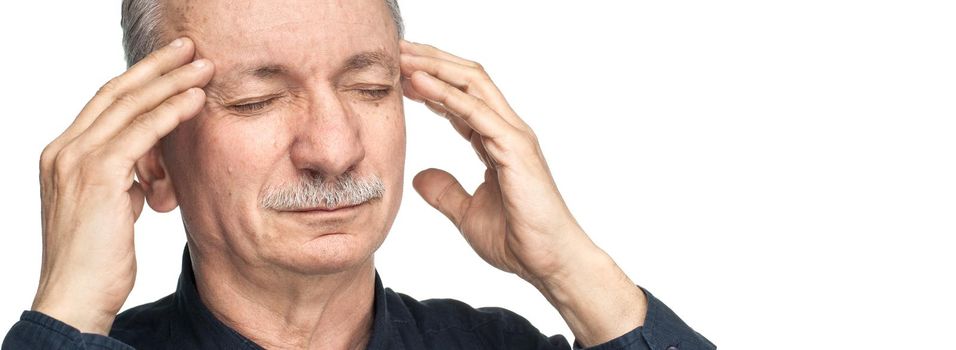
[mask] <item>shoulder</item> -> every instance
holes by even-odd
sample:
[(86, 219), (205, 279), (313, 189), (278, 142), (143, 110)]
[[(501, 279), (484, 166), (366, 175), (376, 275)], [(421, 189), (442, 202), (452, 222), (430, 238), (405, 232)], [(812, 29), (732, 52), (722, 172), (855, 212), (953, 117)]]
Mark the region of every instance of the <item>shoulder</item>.
[(570, 349), (567, 339), (560, 335), (549, 337), (544, 335), (526, 319), (517, 313), (498, 307), (487, 307), (475, 308), (464, 302), (452, 299), (431, 299), (419, 301), (409, 296), (386, 289), (389, 313), (393, 326), (407, 332), (414, 332), (420, 334), (426, 348), (446, 348), (452, 344), (481, 344), (483, 349), (508, 349), (517, 348), (540, 349)]
[(495, 307), (474, 308), (465, 302), (453, 299), (429, 299), (420, 301), (407, 295), (399, 293), (393, 293), (402, 301), (401, 305), (408, 313), (409, 318), (393, 317), (393, 321), (399, 321), (403, 320), (416, 322), (416, 326), (426, 332), (438, 332), (449, 329), (472, 330), (489, 327), (500, 328), (505, 331), (514, 332), (539, 332), (525, 318), (507, 309)]

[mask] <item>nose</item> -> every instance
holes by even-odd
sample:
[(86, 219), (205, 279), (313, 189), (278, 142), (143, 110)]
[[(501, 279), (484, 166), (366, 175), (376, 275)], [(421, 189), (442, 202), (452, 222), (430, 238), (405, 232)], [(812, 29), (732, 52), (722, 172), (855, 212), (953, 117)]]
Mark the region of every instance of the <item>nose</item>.
[(305, 115), (295, 118), (298, 122), (292, 124), (294, 139), (291, 150), (291, 158), (296, 168), (311, 175), (320, 175), (324, 178), (335, 178), (353, 169), (365, 156), (365, 150), (361, 138), (360, 122), (334, 92), (317, 92), (312, 99)]

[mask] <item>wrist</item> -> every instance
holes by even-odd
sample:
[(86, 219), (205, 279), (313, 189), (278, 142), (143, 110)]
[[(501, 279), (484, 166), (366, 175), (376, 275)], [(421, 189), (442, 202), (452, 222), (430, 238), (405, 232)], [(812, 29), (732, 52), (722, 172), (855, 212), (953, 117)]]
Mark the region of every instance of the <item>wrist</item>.
[(643, 325), (646, 314), (647, 302), (644, 294), (603, 250), (594, 245), (593, 249), (585, 249), (571, 257), (559, 272), (545, 278), (538, 279), (534, 284), (538, 289), (563, 317), (580, 343), (586, 346), (593, 346), (609, 341)]
[(603, 250), (593, 245), (576, 253), (567, 255), (561, 268), (557, 269), (547, 276), (540, 276), (532, 284), (555, 306), (570, 304), (575, 300), (574, 296), (584, 293), (601, 281), (607, 279), (608, 272), (619, 269), (612, 259)]
[(113, 311), (108, 311), (104, 308), (93, 307), (94, 303), (87, 301), (75, 294), (70, 297), (64, 297), (62, 293), (49, 293), (41, 291), (36, 295), (31, 310), (42, 313), (77, 329), (82, 333), (108, 335), (117, 312)]

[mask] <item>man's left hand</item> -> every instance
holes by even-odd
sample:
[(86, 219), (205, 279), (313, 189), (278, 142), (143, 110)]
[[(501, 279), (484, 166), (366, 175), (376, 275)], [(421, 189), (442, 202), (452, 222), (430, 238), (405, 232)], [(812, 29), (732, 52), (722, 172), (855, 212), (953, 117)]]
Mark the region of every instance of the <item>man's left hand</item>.
[(437, 169), (427, 169), (414, 178), (413, 184), (426, 201), (448, 217), (482, 258), (499, 269), (516, 274), (532, 283), (561, 274), (571, 257), (596, 251), (594, 246), (573, 218), (557, 189), (533, 132), (510, 107), (481, 66), (426, 45), (403, 42), (401, 64), (405, 76), (403, 88), (407, 97), (423, 103), (435, 113), (448, 119), (461, 136), (468, 140), (486, 166), (484, 181), (470, 196), (452, 175)]
[(516, 274), (536, 287), (557, 307), (579, 340), (591, 345), (611, 339), (643, 323), (645, 303), (644, 295), (600, 248), (596, 246), (574, 219), (557, 188), (533, 131), (511, 108), (482, 66), (430, 46), (401, 41), (401, 65), (404, 95), (425, 105), (433, 112), (448, 119), (461, 136), (468, 140), (486, 167), (483, 183), (470, 195), (453, 176), (443, 170), (429, 169), (418, 174), (413, 181), (414, 187), (426, 201), (450, 219), (477, 253), (490, 264), (502, 270)]

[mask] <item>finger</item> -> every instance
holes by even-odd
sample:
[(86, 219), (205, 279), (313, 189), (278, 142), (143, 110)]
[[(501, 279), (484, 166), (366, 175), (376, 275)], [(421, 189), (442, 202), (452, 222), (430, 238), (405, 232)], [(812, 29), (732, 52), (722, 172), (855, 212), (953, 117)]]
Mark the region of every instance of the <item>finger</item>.
[(474, 131), (459, 118), (453, 115), (442, 106), (435, 102), (426, 100), (415, 92), (413, 87), (411, 85), (410, 80), (402, 79), (404, 94), (415, 101), (424, 103), (427, 108), (434, 113), (446, 119), (453, 127), (464, 139), (469, 140)]
[(523, 121), (519, 124), (511, 121), (514, 120), (521, 121), (511, 108), (500, 91), (484, 71), (474, 68), (465, 66), (449, 61), (433, 57), (402, 54), (401, 59), (401, 69), (404, 74), (410, 75), (416, 71), (423, 71), (465, 92), (476, 96), (484, 101), (515, 126), (523, 125)]
[(462, 120), (472, 129), (483, 136), (495, 139), (517, 131), (512, 125), (507, 122), (497, 113), (481, 100), (458, 89), (422, 71), (418, 71), (413, 74), (411, 81), (416, 91), (422, 94), (425, 99), (440, 103), (444, 108)]
[(205, 59), (199, 59), (190, 64), (185, 65), (130, 92), (121, 97), (103, 112), (77, 140), (81, 145), (100, 144), (109, 140), (125, 128), (140, 115), (154, 109), (170, 97), (181, 93), (191, 88), (205, 85), (212, 78), (213, 70), (211, 62)]
[(422, 103), (425, 99), (418, 93), (414, 89), (414, 88), (411, 84), (411, 80), (405, 77), (401, 77), (401, 82), (403, 91), (403, 95), (416, 102)]
[(472, 129), (459, 118), (453, 115), (439, 104), (431, 101), (425, 101), (426, 107), (434, 113), (448, 120), (453, 127), (465, 140), (469, 140), (474, 133)]
[(470, 142), (478, 157), (488, 168), (493, 168), (495, 163), (494, 163), (482, 144), (480, 135), (476, 133), (459, 118), (450, 113), (443, 107), (441, 105), (431, 101), (426, 101), (425, 104), (431, 111), (447, 119), (456, 131), (466, 140)]
[(467, 91), (467, 89), (473, 85), (473, 81), (480, 77), (474, 76), (475, 69), (450, 61), (428, 56), (421, 56), (404, 53), (400, 57), (400, 66), (403, 76), (410, 76), (413, 72), (421, 70), (441, 79), (458, 88)]
[(481, 67), (476, 62), (470, 61), (454, 55), (436, 48), (430, 45), (410, 42), (405, 40), (401, 40), (400, 45), (400, 51), (403, 53), (408, 53), (423, 56), (429, 56), (443, 59), (466, 66), (473, 67)]
[(107, 82), (85, 106), (74, 121), (60, 137), (65, 142), (71, 141), (83, 131), (87, 129), (92, 122), (121, 95), (138, 87), (191, 61), (194, 54), (194, 43), (189, 39), (184, 37), (173, 41), (169, 44), (155, 51), (131, 67), (125, 72)]
[(443, 214), (460, 230), (461, 226), (461, 220), (467, 210), (471, 197), (451, 174), (439, 169), (426, 169), (415, 176), (413, 180), (413, 186), (427, 203), (438, 210)]
[(109, 156), (117, 157), (123, 166), (132, 168), (134, 163), (181, 123), (193, 117), (201, 111), (205, 103), (205, 94), (201, 88), (192, 88), (168, 99), (151, 111), (141, 115), (136, 119), (118, 135), (107, 144), (105, 153)]
[(496, 163), (493, 159), (488, 153), (483, 144), (480, 135), (475, 133), (471, 136), (470, 140), (469, 140), (472, 146), (478, 157), (486, 167), (486, 168), (491, 169), (497, 168)]

